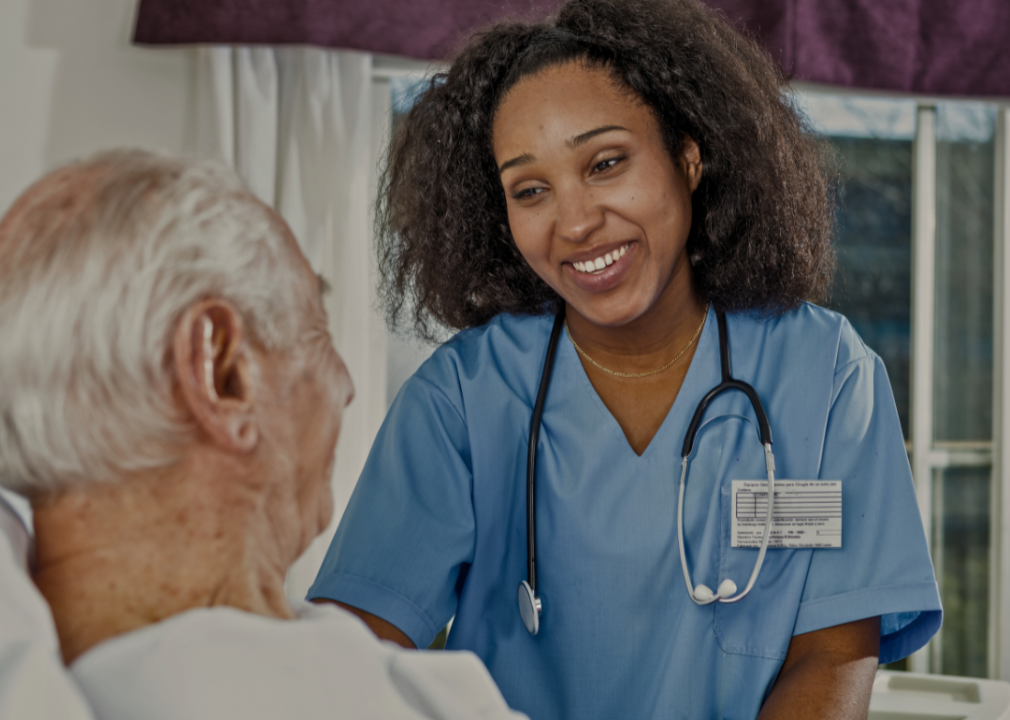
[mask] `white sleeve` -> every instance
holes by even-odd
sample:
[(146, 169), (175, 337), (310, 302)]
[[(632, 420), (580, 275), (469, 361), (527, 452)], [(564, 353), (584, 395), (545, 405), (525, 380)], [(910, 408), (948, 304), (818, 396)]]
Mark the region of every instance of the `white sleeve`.
[(0, 718), (43, 720), (90, 720), (93, 716), (75, 682), (63, 665), (55, 629), (49, 608), (27, 574), (28, 532), (0, 494)]
[(359, 720), (519, 720), (525, 716), (511, 712), (483, 665), (472, 653), (409, 651), (378, 640), (357, 616), (332, 606), (311, 608), (292, 603), (302, 620), (278, 620), (226, 608), (196, 609), (98, 644), (75, 661), (72, 668), (100, 720), (270, 720), (293, 717)]
[(504, 719), (516, 720), (527, 717), (510, 709), (481, 661), (474, 654), (464, 651), (407, 651), (398, 653), (390, 668), (390, 677), (406, 702), (417, 709), (420, 714), (433, 720)]

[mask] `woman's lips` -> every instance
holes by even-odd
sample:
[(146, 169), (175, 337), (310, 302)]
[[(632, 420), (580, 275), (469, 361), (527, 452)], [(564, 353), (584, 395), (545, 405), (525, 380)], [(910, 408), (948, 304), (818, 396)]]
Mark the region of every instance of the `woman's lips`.
[[(609, 252), (612, 262), (601, 269), (588, 271), (588, 266), (595, 265), (595, 258), (578, 262), (585, 269), (581, 271), (575, 268), (575, 262), (566, 262), (563, 266), (567, 277), (577, 286), (585, 291), (595, 293), (604, 292), (613, 288), (621, 282), (629, 269), (637, 250), (637, 243), (629, 242)], [(604, 257), (609, 253), (602, 253), (600, 257)]]
[(575, 270), (582, 273), (596, 274), (602, 271), (607, 267), (613, 264), (625, 254), (630, 243), (626, 243), (610, 251), (604, 252), (595, 257), (585, 261), (572, 261), (571, 263)]

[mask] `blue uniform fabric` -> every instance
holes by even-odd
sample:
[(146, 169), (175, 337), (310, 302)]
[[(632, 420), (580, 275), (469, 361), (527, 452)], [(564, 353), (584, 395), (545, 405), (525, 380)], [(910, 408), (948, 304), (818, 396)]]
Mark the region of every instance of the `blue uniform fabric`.
[[(539, 439), (537, 509), (539, 592), (544, 604), (538, 636), (526, 633), (517, 606), (517, 586), (526, 576), (525, 470), (529, 425), (553, 318), (501, 316), (484, 326), (463, 332), (437, 350), (403, 387), (386, 418), (309, 597), (338, 600), (385, 618), (423, 648), (455, 614), (447, 649), (467, 648), (482, 658), (511, 706), (538, 720), (605, 718), (755, 718), (776, 677), (792, 636), (867, 617), (881, 616), (881, 663), (897, 660), (924, 645), (940, 626), (941, 608), (897, 415), (883, 364), (841, 315), (810, 305), (771, 319), (745, 313), (727, 315), (734, 376), (752, 384), (762, 399), (772, 427), (778, 479), (841, 479), (843, 498), (842, 549), (770, 549), (753, 592), (739, 603), (697, 607), (686, 594), (676, 536), (677, 487), (683, 438), (697, 403), (720, 379), (717, 323), (711, 310), (682, 390), (647, 450), (638, 457), (594, 390), (569, 339), (562, 334)], [(727, 577), (744, 587), (758, 550), (730, 548), (730, 491), (732, 479), (766, 479), (753, 411), (745, 395), (734, 391), (712, 402), (694, 447), (685, 501), (685, 543), (694, 581), (714, 588)]]

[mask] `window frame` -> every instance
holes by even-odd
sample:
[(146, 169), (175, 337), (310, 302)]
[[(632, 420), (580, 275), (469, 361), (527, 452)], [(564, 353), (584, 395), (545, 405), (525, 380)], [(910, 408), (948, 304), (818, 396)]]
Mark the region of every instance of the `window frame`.
[(1010, 279), (1010, 107), (1006, 101), (999, 103), (996, 128), (994, 254), (994, 366), (992, 472), (993, 510), (990, 557), (990, 625), (989, 674), (991, 678), (1010, 680), (1010, 372), (1010, 293), (1005, 286)]

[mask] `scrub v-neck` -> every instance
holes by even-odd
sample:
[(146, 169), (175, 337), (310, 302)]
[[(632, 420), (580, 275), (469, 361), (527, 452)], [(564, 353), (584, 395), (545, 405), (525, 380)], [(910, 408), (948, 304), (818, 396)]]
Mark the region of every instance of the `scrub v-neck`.
[(564, 348), (561, 355), (565, 362), (573, 362), (577, 366), (576, 375), (591, 395), (593, 399), (593, 403), (614, 427), (622, 439), (624, 448), (637, 460), (646, 461), (653, 452), (653, 448), (662, 435), (669, 432), (668, 426), (674, 422), (671, 418), (676, 416), (676, 412), (688, 401), (684, 399), (684, 395), (694, 383), (698, 382), (703, 371), (696, 369), (699, 356), (704, 355), (703, 349), (707, 351), (711, 338), (710, 327), (714, 321), (714, 310), (710, 307), (706, 316), (705, 324), (698, 339), (698, 344), (678, 393), (658, 428), (644, 450), (640, 455), (633, 449), (622, 427), (602, 399), (586, 373), (585, 368), (567, 333), (564, 338)]

